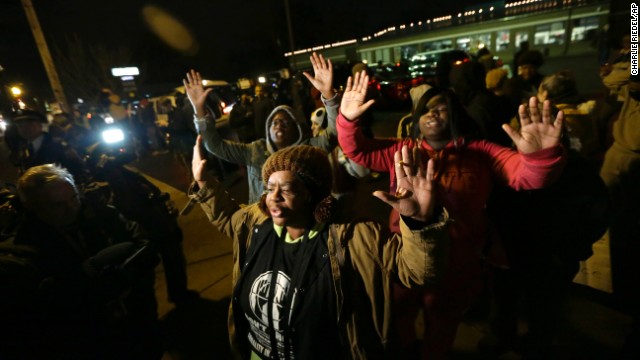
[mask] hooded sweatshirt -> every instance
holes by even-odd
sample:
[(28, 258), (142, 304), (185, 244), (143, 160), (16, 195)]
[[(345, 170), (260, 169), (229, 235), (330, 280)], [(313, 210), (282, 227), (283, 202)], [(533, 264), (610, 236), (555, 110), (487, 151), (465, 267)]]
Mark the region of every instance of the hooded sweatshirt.
[[(438, 184), (438, 195), (441, 203), (450, 213), (454, 222), (450, 228), (451, 248), (448, 276), (458, 277), (462, 272), (476, 271), (470, 265), (479, 263), (479, 252), (485, 244), (487, 230), (483, 215), (484, 208), (494, 184), (505, 184), (516, 190), (542, 189), (557, 179), (562, 172), (565, 161), (565, 153), (560, 145), (528, 154), (522, 154), (510, 149), (482, 140), (469, 140), (459, 139), (462, 145), (457, 148), (452, 140), (443, 150), (435, 150), (426, 141), (410, 139), (370, 139), (364, 136), (360, 127), (359, 120), (350, 121), (340, 114), (337, 121), (340, 143), (346, 155), (354, 161), (374, 171), (390, 173), (390, 192), (395, 193), (397, 182), (395, 171), (394, 153), (406, 145), (420, 147), (424, 166), (429, 158), (434, 159), (434, 179)], [(397, 211), (392, 211), (390, 219), (390, 228), (394, 233), (399, 231), (399, 217)]]
[(326, 131), (321, 136), (311, 137), (310, 125), (306, 121), (306, 117), (297, 115), (291, 106), (282, 105), (275, 108), (268, 117), (266, 123), (266, 137), (247, 144), (222, 139), (216, 128), (215, 119), (210, 116), (200, 119), (195, 119), (196, 126), (207, 151), (219, 158), (228, 162), (246, 166), (249, 190), (248, 203), (256, 203), (264, 192), (264, 186), (261, 172), (262, 166), (270, 154), (278, 150), (270, 138), (269, 131), (274, 115), (280, 111), (286, 112), (296, 123), (299, 136), (295, 143), (289, 146), (304, 144), (318, 147), (329, 152), (337, 145), (337, 135), (335, 123), (340, 102), (340, 98), (336, 95), (330, 99), (322, 99), (327, 110), (328, 124)]

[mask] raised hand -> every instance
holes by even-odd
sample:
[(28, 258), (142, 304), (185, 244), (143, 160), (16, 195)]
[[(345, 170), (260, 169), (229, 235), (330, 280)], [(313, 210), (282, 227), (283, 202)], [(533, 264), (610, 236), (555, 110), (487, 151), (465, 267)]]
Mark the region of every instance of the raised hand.
[(196, 117), (202, 117), (206, 115), (205, 103), (207, 96), (213, 89), (207, 89), (205, 90), (202, 84), (202, 79), (200, 73), (192, 69), (186, 75), (186, 79), (183, 79), (183, 83), (188, 97), (194, 109)]
[(546, 99), (543, 104), (542, 115), (538, 107), (538, 101), (536, 97), (530, 97), (528, 109), (525, 105), (520, 105), (519, 112), (521, 127), (519, 133), (506, 123), (502, 126), (521, 153), (526, 154), (559, 145), (562, 133), (562, 125), (564, 118), (563, 112), (559, 111), (554, 121), (552, 119), (550, 102)]
[(329, 99), (333, 97), (334, 93), (333, 88), (333, 68), (330, 59), (325, 60), (322, 55), (318, 55), (314, 52), (310, 58), (313, 67), (314, 77), (313, 77), (307, 72), (303, 72), (303, 74), (322, 95), (325, 99)]
[(435, 196), (433, 179), (434, 177), (434, 166), (432, 158), (428, 161), (426, 169), (421, 166), (420, 153), (418, 148), (409, 149), (408, 145), (404, 145), (401, 151), (397, 151), (394, 155), (396, 176), (397, 180), (397, 189), (395, 195), (381, 191), (377, 191), (372, 194), (391, 206), (398, 211), (401, 215), (406, 216), (418, 221), (427, 222), (431, 220), (434, 214), (435, 202)]
[(202, 139), (201, 135), (198, 135), (193, 149), (192, 166), (192, 172), (194, 180), (197, 182), (199, 187), (201, 188), (205, 185), (208, 180), (208, 175), (206, 171), (206, 163), (207, 161), (204, 157), (202, 151)]
[(343, 116), (349, 120), (354, 120), (358, 118), (368, 109), (373, 105), (374, 100), (370, 100), (365, 103), (367, 88), (369, 80), (369, 76), (367, 75), (365, 69), (362, 72), (356, 73), (354, 77), (349, 77), (342, 98), (340, 110)]

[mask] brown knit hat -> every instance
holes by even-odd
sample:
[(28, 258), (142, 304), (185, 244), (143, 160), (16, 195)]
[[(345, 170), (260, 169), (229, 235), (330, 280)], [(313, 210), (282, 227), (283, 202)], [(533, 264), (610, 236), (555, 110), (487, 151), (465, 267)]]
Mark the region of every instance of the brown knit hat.
[(486, 75), (486, 79), (485, 80), (487, 89), (492, 90), (501, 89), (508, 77), (508, 71), (502, 68), (491, 69)]
[[(331, 166), (328, 159), (328, 155), (324, 150), (308, 145), (296, 145), (287, 147), (276, 152), (269, 156), (262, 168), (262, 173), (263, 183), (266, 185), (271, 174), (278, 171), (291, 171), (307, 188), (312, 195), (312, 203), (316, 204), (314, 215), (316, 221), (325, 223), (329, 221), (333, 212), (333, 207), (335, 203), (335, 199), (331, 196), (332, 180), (332, 175)], [(265, 214), (269, 214), (265, 201), (266, 195), (263, 195), (260, 200), (260, 207)]]

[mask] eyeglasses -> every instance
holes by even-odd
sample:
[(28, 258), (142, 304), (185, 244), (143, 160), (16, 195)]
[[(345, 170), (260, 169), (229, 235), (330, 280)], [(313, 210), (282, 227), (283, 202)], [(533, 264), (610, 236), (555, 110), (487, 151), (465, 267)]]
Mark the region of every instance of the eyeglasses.
[(448, 109), (447, 106), (440, 106), (442, 107), (432, 108), (427, 108), (427, 110), (425, 113), (425, 115), (435, 116), (440, 117), (443, 113), (447, 113)]

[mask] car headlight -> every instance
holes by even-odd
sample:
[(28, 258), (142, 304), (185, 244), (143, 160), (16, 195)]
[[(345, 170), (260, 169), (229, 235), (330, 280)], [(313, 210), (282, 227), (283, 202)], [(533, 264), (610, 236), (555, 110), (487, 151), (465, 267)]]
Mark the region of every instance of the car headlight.
[(124, 133), (121, 129), (113, 128), (114, 129), (109, 129), (102, 131), (102, 138), (106, 144), (111, 144), (119, 142), (120, 142), (124, 140)]

